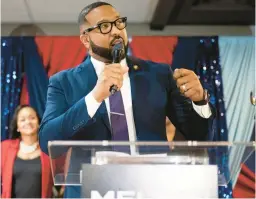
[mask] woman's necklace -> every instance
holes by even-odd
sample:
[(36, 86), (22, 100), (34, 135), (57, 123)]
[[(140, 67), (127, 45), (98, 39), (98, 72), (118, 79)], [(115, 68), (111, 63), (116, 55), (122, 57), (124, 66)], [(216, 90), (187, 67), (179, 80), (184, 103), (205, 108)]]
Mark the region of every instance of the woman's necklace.
[(28, 154), (33, 152), (36, 151), (37, 147), (38, 143), (37, 145), (37, 142), (32, 145), (26, 145), (22, 140), (20, 143), (20, 151), (25, 154)]

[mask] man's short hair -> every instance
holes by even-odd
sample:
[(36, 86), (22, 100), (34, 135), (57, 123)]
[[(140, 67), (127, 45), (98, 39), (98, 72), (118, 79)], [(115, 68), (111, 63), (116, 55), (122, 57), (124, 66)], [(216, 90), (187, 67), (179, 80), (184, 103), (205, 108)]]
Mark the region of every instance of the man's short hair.
[(80, 27), (82, 25), (86, 22), (87, 22), (85, 17), (94, 9), (101, 6), (108, 5), (112, 7), (113, 7), (112, 5), (106, 2), (97, 1), (99, 2), (95, 2), (83, 8), (79, 15), (78, 19), (78, 23)]

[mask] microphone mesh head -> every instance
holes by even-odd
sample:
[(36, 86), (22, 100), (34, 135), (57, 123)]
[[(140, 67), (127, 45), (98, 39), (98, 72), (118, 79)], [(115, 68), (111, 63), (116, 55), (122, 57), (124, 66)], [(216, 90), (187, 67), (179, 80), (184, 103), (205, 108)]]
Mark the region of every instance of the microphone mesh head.
[[(114, 45), (113, 49), (112, 49), (112, 55), (114, 55), (116, 52), (119, 52), (118, 54), (121, 53), (123, 51), (123, 46), (122, 43), (118, 43)], [(121, 51), (121, 52), (120, 52)]]

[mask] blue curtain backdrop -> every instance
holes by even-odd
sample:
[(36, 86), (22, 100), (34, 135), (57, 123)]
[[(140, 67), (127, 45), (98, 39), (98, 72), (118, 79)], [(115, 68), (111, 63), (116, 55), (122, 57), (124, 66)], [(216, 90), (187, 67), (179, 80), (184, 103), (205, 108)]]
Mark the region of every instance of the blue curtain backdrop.
[[(213, 128), (214, 134), (213, 141), (227, 141), (228, 134), (225, 115), (226, 113), (223, 98), (223, 91), (221, 73), (221, 67), (219, 63), (219, 54), (218, 37), (179, 37), (177, 46), (174, 53), (172, 67), (173, 69), (180, 68), (184, 68), (192, 70), (197, 74), (204, 88), (208, 89), (210, 96), (210, 102), (216, 107), (217, 113)], [(227, 178), (229, 178), (228, 159), (227, 152), (228, 154), (227, 148), (223, 148), (219, 150), (214, 150), (215, 156), (222, 156), (221, 160), (218, 160), (220, 172)], [(219, 187), (219, 197), (224, 198), (228, 198), (232, 197), (232, 187), (229, 183), (228, 186)]]
[(22, 82), (22, 78), (23, 58), (22, 41), (20, 38), (10, 37), (2, 37), (1, 40), (1, 105), (2, 109), (1, 116), (1, 141), (9, 138), (8, 132), (9, 124), (14, 112), (15, 108), (19, 105), (20, 99), (20, 95)]
[[(224, 91), (225, 101), (227, 105), (227, 125), (229, 130), (228, 141), (249, 142), (251, 137), (255, 123), (255, 119), (256, 107), (251, 104), (250, 97), (250, 92), (256, 93), (255, 80), (255, 37), (253, 36), (223, 36), (219, 38), (220, 53), (221, 57), (222, 73), (224, 84)], [(233, 147), (230, 152), (229, 164), (231, 168), (231, 172), (235, 183), (240, 170), (240, 164), (244, 162), (243, 155), (246, 147)]]
[(30, 105), (36, 109), (40, 116), (42, 116), (45, 107), (47, 87), (48, 85), (48, 78), (41, 59), (38, 53), (34, 37), (2, 37), (1, 40), (1, 85), (2, 93), (1, 91), (2, 98), (1, 107), (2, 105), (1, 120), (1, 141), (9, 138), (8, 132), (9, 124), (14, 112), (15, 108), (19, 105), (20, 101), (20, 95), (22, 84), (22, 76), (26, 73), (28, 90), (29, 93)]
[(31, 106), (36, 108), (37, 112), (38, 112), (40, 117), (42, 117), (45, 109), (46, 97), (47, 93), (48, 81), (48, 77), (41, 58), (39, 54), (38, 55), (37, 47), (35, 41), (33, 37), (27, 37), (23, 39), (24, 42), (23, 47), (24, 61), (25, 71), (27, 79), (27, 83), (29, 96)]

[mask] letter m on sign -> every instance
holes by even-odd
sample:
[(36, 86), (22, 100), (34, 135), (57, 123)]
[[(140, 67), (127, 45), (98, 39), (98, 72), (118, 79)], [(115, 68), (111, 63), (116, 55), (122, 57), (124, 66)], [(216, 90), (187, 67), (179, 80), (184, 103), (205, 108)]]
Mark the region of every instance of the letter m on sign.
[(115, 192), (113, 191), (109, 191), (103, 196), (97, 191), (91, 191), (91, 199), (115, 199)]

